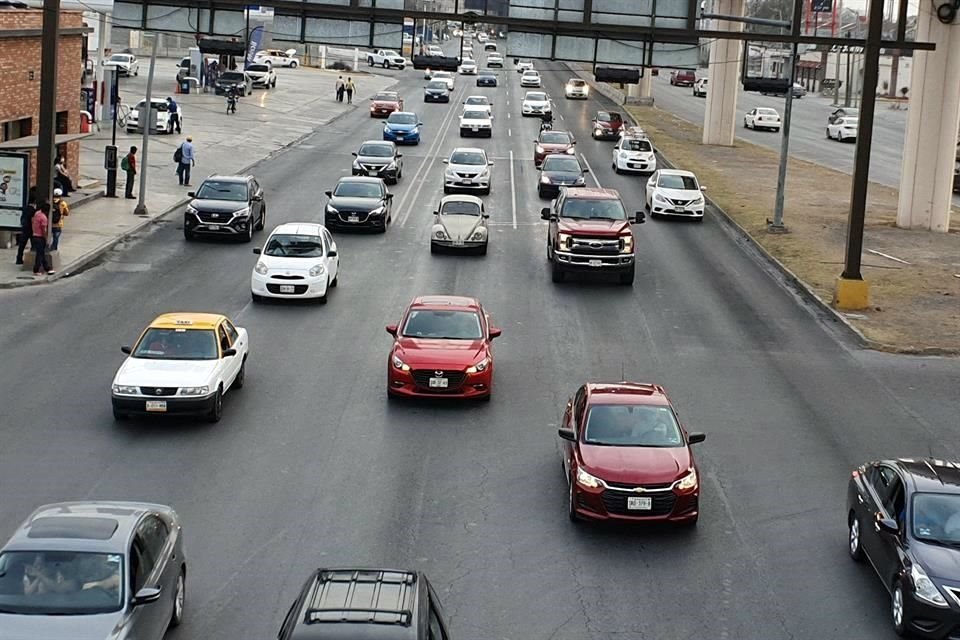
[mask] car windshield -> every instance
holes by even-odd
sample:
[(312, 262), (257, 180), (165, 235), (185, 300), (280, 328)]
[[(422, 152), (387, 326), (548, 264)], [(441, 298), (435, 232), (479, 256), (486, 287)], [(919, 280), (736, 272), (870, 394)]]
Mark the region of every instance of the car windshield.
[(255, 64), (247, 67), (247, 71), (254, 72), (268, 72), (270, 68), (266, 65), (262, 64)]
[(110, 61), (119, 62), (128, 62), (132, 60), (132, 56), (125, 54), (115, 54), (110, 57)]
[(431, 81), (427, 86), (428, 89), (447, 91), (447, 86), (446, 82), (440, 81)]
[(477, 340), (482, 338), (481, 323), (478, 315), (472, 311), (456, 311), (425, 309), (411, 311), (406, 321), (402, 334), (406, 337), (467, 340)]
[(620, 114), (616, 113), (600, 112), (598, 115), (597, 120), (603, 122), (620, 122), (621, 118)]
[(382, 92), (375, 95), (374, 100), (377, 101), (398, 101), (398, 94), (392, 93)]
[(566, 156), (556, 157), (548, 156), (544, 161), (542, 165), (542, 170), (546, 172), (573, 172), (580, 173), (582, 169), (577, 158)]
[(671, 409), (667, 406), (647, 405), (595, 405), (589, 408), (584, 437), (584, 443), (598, 445), (660, 447), (678, 447), (684, 445), (680, 429)]
[(684, 190), (698, 190), (699, 188), (695, 177), (682, 175), (669, 174), (665, 174), (660, 176), (657, 186), (662, 188)]
[(451, 156), (449, 160), (449, 164), (460, 165), (482, 165), (486, 164), (486, 160), (484, 154), (478, 152), (456, 151)]
[(197, 199), (210, 199), (243, 202), (247, 201), (247, 187), (246, 183), (234, 182), (205, 181), (195, 195)]
[(394, 154), (394, 150), (392, 146), (387, 144), (363, 144), (358, 151), (358, 156), (377, 157), (392, 157)]
[(171, 360), (211, 360), (219, 358), (215, 334), (212, 329), (158, 328), (149, 328), (141, 338), (132, 354), (133, 358)]
[(540, 134), (540, 143), (551, 144), (570, 144), (572, 141), (569, 133), (560, 131), (547, 131)]
[(394, 112), (388, 117), (387, 122), (393, 124), (399, 124), (410, 125), (417, 124), (417, 119), (416, 114), (399, 112)]
[(767, 108), (758, 108), (756, 111), (757, 115), (764, 115), (777, 116), (778, 114), (776, 110)]
[(323, 248), (321, 238), (317, 236), (294, 234), (278, 234), (270, 237), (263, 251), (263, 255), (279, 257), (312, 258), (323, 256)]
[(960, 547), (960, 495), (936, 493), (918, 492), (912, 497), (912, 523), (913, 535), (919, 539), (930, 542), (952, 546)]
[(469, 120), (485, 120), (489, 118), (488, 112), (484, 111), (470, 110), (463, 113), (463, 118)]
[[(164, 101), (151, 100), (152, 107), (153, 111), (160, 112), (168, 112), (168, 104)], [(135, 110), (139, 112), (140, 111), (146, 108), (146, 100), (142, 100), (136, 104)]]
[(333, 196), (342, 197), (367, 198), (376, 198), (378, 199), (382, 197), (382, 193), (380, 185), (376, 183), (360, 182), (340, 182), (333, 192)]
[(480, 205), (474, 202), (466, 201), (452, 201), (444, 203), (441, 209), (441, 213), (445, 215), (462, 215), (481, 216), (481, 211)]
[(627, 139), (622, 143), (622, 148), (633, 151), (648, 152), (652, 151), (652, 146), (649, 140), (635, 139)]
[(580, 199), (572, 198), (566, 200), (563, 206), (561, 216), (565, 218), (576, 219), (595, 219), (624, 220), (628, 219), (625, 209), (619, 200), (605, 199)]
[(0, 554), (0, 612), (16, 614), (69, 615), (99, 614), (119, 611), (123, 606), (123, 558), (121, 554), (94, 553), (63, 551), (11, 551)]
[(468, 97), (465, 102), (466, 105), (482, 105), (484, 106), (489, 104), (489, 100), (485, 97), (479, 97), (473, 96), (475, 97)]
[(575, 87), (580, 87), (585, 86), (585, 82), (584, 80), (576, 79), (572, 79), (568, 81), (568, 85)]
[(220, 79), (224, 81), (228, 81), (241, 82), (245, 80), (244, 74), (240, 72), (224, 72), (220, 75)]

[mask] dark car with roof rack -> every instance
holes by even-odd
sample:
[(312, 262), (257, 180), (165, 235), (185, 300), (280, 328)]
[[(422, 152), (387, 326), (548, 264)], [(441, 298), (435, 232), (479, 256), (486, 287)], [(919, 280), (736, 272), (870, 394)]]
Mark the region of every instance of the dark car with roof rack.
[(226, 236), (245, 242), (252, 241), (255, 231), (264, 229), (266, 217), (266, 206), (264, 190), (256, 179), (249, 175), (212, 175), (203, 181), (196, 191), (188, 192), (188, 196), (194, 199), (185, 208), (183, 229), (185, 240), (190, 241), (199, 236)]
[(338, 568), (316, 570), (304, 584), (297, 598), (288, 610), (277, 637), (281, 640), (451, 640), (450, 634), (438, 596), (423, 572), (406, 570)]

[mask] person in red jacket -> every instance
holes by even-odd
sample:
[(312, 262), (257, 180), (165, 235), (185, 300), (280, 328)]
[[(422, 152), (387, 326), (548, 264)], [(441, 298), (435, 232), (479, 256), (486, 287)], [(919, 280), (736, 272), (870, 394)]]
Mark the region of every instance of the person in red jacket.
[(52, 275), (55, 273), (50, 266), (47, 255), (47, 237), (49, 226), (49, 219), (46, 213), (50, 211), (50, 203), (45, 201), (38, 206), (32, 218), (32, 247), (34, 254), (33, 273), (38, 276), (43, 274)]

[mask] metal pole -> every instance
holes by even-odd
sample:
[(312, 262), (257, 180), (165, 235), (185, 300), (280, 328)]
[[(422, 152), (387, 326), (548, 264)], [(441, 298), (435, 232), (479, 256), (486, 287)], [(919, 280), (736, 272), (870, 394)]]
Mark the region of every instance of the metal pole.
[(143, 113), (139, 113), (139, 120), (144, 128), (143, 133), (140, 166), (139, 201), (134, 211), (135, 215), (145, 216), (149, 214), (145, 202), (147, 179), (148, 149), (150, 130), (156, 120), (152, 106), (152, 89), (156, 60), (158, 37), (154, 32), (150, 65), (145, 97), (146, 120)]
[(104, 69), (103, 64), (105, 56), (105, 51), (107, 32), (107, 27), (106, 12), (100, 12), (98, 22), (98, 34), (97, 61), (95, 67), (95, 107), (94, 118), (99, 124), (103, 118), (103, 106), (106, 100), (100, 98), (104, 91), (103, 85), (104, 79)]
[[(41, 62), (39, 130), (37, 153), (37, 189), (36, 193), (38, 201), (52, 202), (54, 152), (56, 148), (56, 101), (59, 21), (60, 13), (60, 0), (44, 0), (43, 7), (42, 41)], [(48, 224), (47, 241), (52, 237), (52, 224)]]
[(840, 79), (840, 49), (838, 48), (836, 52), (835, 67), (835, 75), (834, 98), (833, 105), (838, 107), (839, 103)]
[(845, 262), (845, 266), (841, 278), (849, 280), (862, 280), (861, 269), (862, 248), (867, 200), (871, 145), (871, 136), (873, 127), (879, 66), (880, 44), (882, 37), (884, 0), (870, 0), (867, 37), (864, 49), (865, 53), (865, 60), (862, 91), (863, 95), (858, 126)]
[(848, 47), (846, 54), (846, 63), (845, 67), (846, 87), (844, 97), (844, 107), (849, 107), (851, 103), (851, 86), (852, 82), (851, 77), (851, 53)]
[(791, 46), (791, 56), (789, 77), (790, 83), (785, 98), (784, 118), (783, 123), (776, 195), (773, 221), (768, 224), (768, 232), (783, 233), (787, 231), (783, 223), (783, 212), (784, 208), (786, 175), (789, 156), (789, 139), (791, 127), (793, 96), (793, 86), (795, 81), (798, 55), (798, 44), (794, 42)]

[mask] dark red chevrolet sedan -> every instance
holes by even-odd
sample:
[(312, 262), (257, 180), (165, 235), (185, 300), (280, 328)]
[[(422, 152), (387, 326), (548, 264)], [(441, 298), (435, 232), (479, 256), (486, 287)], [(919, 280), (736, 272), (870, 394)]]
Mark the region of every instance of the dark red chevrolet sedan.
[(568, 513), (571, 520), (664, 521), (695, 525), (698, 519), (700, 487), (698, 470), (690, 445), (704, 441), (705, 434), (687, 433), (680, 423), (664, 389), (660, 385), (626, 382), (614, 383), (589, 383), (581, 386), (567, 404), (561, 426), (558, 431), (560, 453), (569, 484)]
[(567, 131), (551, 130), (541, 132), (537, 140), (534, 140), (534, 155), (535, 165), (538, 169), (547, 155), (552, 154), (561, 154), (576, 155), (576, 141), (572, 133)]

